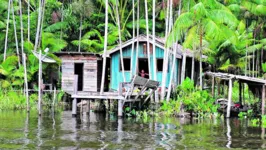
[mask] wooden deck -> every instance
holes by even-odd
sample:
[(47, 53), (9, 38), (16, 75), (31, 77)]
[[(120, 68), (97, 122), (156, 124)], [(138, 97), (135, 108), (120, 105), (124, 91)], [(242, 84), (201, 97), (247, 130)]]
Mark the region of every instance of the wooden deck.
[(123, 107), (126, 102), (133, 102), (140, 101), (140, 104), (145, 104), (145, 102), (149, 99), (150, 99), (151, 95), (154, 94), (156, 89), (158, 88), (159, 82), (141, 77), (136, 75), (132, 78), (131, 82), (123, 82), (119, 84), (119, 91), (107, 92), (102, 93), (94, 91), (78, 91), (78, 75), (74, 75), (74, 82), (73, 92), (68, 92), (66, 93), (70, 94), (73, 99), (72, 104), (72, 114), (75, 115), (77, 114), (77, 99), (88, 100), (93, 100), (97, 99), (106, 100), (117, 100), (118, 102), (118, 115), (120, 118), (123, 114)]
[(86, 100), (95, 99), (110, 99), (119, 100), (123, 100), (124, 98), (123, 96), (119, 95), (119, 93), (115, 91), (113, 92), (105, 92), (102, 94), (99, 93), (101, 92), (87, 92), (81, 91), (83, 92), (77, 92), (77, 94), (71, 94), (72, 99), (73, 98), (82, 99), (88, 99)]
[[(229, 81), (228, 86), (228, 102), (227, 106), (230, 106), (232, 100), (233, 82), (234, 81), (238, 81), (239, 85), (239, 100), (241, 104), (242, 102), (242, 93), (243, 95), (242, 83), (246, 83), (248, 86), (252, 85), (259, 89), (261, 96), (261, 115), (264, 115), (265, 113), (265, 104), (266, 80), (259, 78), (244, 76), (231, 74), (218, 72), (217, 73), (213, 72), (206, 72), (207, 75), (212, 76), (212, 94), (214, 97), (215, 91), (215, 78), (219, 78), (222, 80), (227, 80)], [(227, 113), (226, 117), (230, 117), (230, 112), (231, 107), (227, 107)]]

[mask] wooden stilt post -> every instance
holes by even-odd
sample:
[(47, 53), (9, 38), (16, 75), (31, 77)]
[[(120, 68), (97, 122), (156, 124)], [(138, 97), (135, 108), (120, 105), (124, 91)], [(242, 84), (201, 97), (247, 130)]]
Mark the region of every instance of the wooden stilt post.
[(77, 111), (77, 100), (75, 97), (72, 102), (72, 117), (76, 117)]
[(229, 81), (228, 96), (227, 112), (227, 113), (226, 117), (229, 118), (230, 116), (231, 107), (232, 95), (232, 78), (230, 78)]
[(87, 101), (87, 105), (86, 108), (87, 106), (86, 113), (89, 114), (90, 112), (90, 100)]
[(221, 93), (221, 83), (220, 85), (221, 80), (219, 79), (217, 83), (217, 91), (218, 89), (217, 93), (219, 97)]
[(214, 98), (215, 94), (215, 76), (212, 76), (212, 95)]
[(53, 107), (55, 107), (56, 95), (56, 87), (54, 87), (53, 100)]
[(242, 104), (242, 84), (243, 83), (239, 82), (239, 100), (241, 106)]
[(246, 87), (245, 82), (243, 87), (242, 85), (242, 93), (243, 105), (245, 105), (245, 85)]
[[(77, 113), (77, 100), (75, 97), (72, 102), (72, 117), (76, 117)], [(74, 78), (74, 82), (73, 93), (76, 94), (77, 94), (78, 84), (78, 75), (75, 75)]]
[(123, 104), (122, 100), (118, 100), (118, 117), (122, 117), (123, 115)]
[[(123, 115), (123, 102), (120, 98), (118, 101), (118, 117), (122, 117)], [(122, 83), (120, 83), (119, 86), (119, 95), (122, 96), (123, 89), (122, 88)]]
[(265, 85), (263, 85), (262, 88), (262, 102), (261, 111), (262, 109), (261, 115), (263, 116), (265, 113)]
[(24, 72), (24, 76), (25, 88), (26, 94), (27, 108), (28, 113), (30, 110), (29, 98), (28, 87), (27, 73), (26, 62), (26, 56), (24, 52), (23, 54), (23, 58), (22, 61), (23, 59)]
[(224, 81), (223, 88), (223, 92), (224, 98), (226, 94), (225, 90), (226, 86), (225, 88), (226, 83)]
[(111, 111), (111, 108), (110, 99), (108, 99), (108, 110)]

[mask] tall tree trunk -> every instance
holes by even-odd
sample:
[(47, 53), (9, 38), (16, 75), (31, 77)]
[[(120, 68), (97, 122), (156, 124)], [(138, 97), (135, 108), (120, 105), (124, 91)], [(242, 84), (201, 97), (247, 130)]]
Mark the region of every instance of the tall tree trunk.
[(105, 0), (106, 7), (105, 8), (105, 31), (104, 42), (104, 46), (103, 61), (102, 75), (101, 82), (101, 86), (100, 93), (103, 94), (104, 90), (105, 73), (106, 67), (106, 55), (107, 49), (108, 33), (108, 0)]
[[(152, 47), (153, 51), (153, 78), (156, 82), (157, 80), (157, 66), (156, 55), (156, 51), (155, 38), (156, 34), (155, 36), (155, 27), (156, 19), (155, 21), (156, 16), (155, 15), (156, 7), (156, 3), (155, 1), (157, 0), (153, 0), (153, 10), (152, 14), (153, 18), (152, 17), (153, 21), (152, 33), (153, 35), (153, 49)], [(158, 94), (158, 90), (156, 90), (154, 96), (155, 94), (155, 102), (158, 103), (159, 101)]]
[[(182, 62), (181, 75), (181, 85), (182, 83), (183, 82), (185, 78), (186, 68), (186, 56), (187, 58), (186, 54), (186, 50), (184, 49), (183, 55), (182, 59), (183, 57)], [(180, 9), (179, 12), (181, 9), (180, 7)]]
[[(255, 77), (255, 50), (253, 50), (253, 54), (252, 55), (253, 57), (252, 62), (253, 60), (252, 65), (252, 69), (253, 73), (252, 71), (252, 77)], [(255, 36), (254, 38), (254, 46), (255, 44)]]
[(9, 28), (10, 14), (10, 9), (11, 1), (13, 0), (9, 0), (8, 5), (8, 13), (7, 20), (6, 29), (5, 42), (4, 53), (4, 57), (3, 61), (7, 60), (6, 59), (7, 48), (8, 36)]
[[(19, 5), (20, 19), (20, 27), (21, 31), (20, 29), (21, 33), (21, 53), (23, 56), (24, 52), (24, 42), (23, 29), (24, 29), (23, 26), (22, 9), (21, 0), (19, 0)], [(23, 57), (22, 58), (23, 60)]]
[[(44, 22), (43, 24), (44, 20), (45, 12), (45, 7), (46, 1), (44, 0), (41, 2), (43, 3), (42, 8), (42, 15), (41, 20), (40, 33), (38, 46), (41, 46), (42, 42), (42, 32), (43, 26)], [(43, 49), (45, 49), (44, 47)]]
[(28, 22), (28, 41), (30, 41), (30, 1), (28, 1), (28, 6), (27, 4), (28, 7), (27, 8)]
[(247, 55), (247, 46), (246, 44), (246, 49), (245, 60), (246, 64), (245, 62), (245, 76), (247, 76), (247, 67), (248, 63), (247, 58), (248, 60)]
[[(166, 83), (167, 79), (165, 78), (167, 78), (168, 62), (168, 57), (169, 51), (168, 53), (169, 49), (167, 48), (165, 48), (164, 54), (163, 69), (162, 81), (161, 92), (161, 100), (164, 100), (165, 96)], [(169, 28), (168, 30), (169, 26), (169, 12), (170, 0), (167, 0), (166, 18), (166, 23), (165, 38), (169, 37), (168, 36)]]
[(24, 69), (24, 79), (25, 85), (26, 95), (27, 109), (28, 113), (30, 110), (29, 98), (28, 87), (28, 82), (27, 75), (26, 60), (26, 54), (24, 53), (23, 52), (22, 57)]
[(176, 55), (178, 47), (178, 45), (177, 47), (178, 43), (177, 45), (178, 41), (175, 45), (174, 43), (173, 52), (174, 50), (173, 62), (170, 75), (170, 78), (168, 91), (166, 101), (169, 101), (170, 99), (171, 92), (172, 88), (172, 84), (174, 73), (174, 71), (176, 67)]
[[(23, 30), (24, 30), (23, 24), (22, 11), (22, 7), (21, 0), (19, 0), (19, 4), (20, 20), (21, 36), (21, 47), (22, 61), (24, 62), (23, 65), (25, 74), (27, 74), (26, 71), (26, 60), (23, 59), (26, 59), (26, 54), (24, 52), (24, 37), (23, 33), (24, 34)], [(27, 111), (29, 111), (28, 106), (28, 86), (27, 79), (27, 75), (25, 75), (24, 78), (25, 81), (24, 86), (24, 92), (26, 93), (27, 103)]]
[(20, 58), (19, 47), (18, 44), (19, 46), (18, 42), (17, 33), (16, 29), (17, 31), (16, 27), (16, 23), (14, 11), (13, 3), (12, 1), (11, 6), (12, 16), (14, 29), (15, 43), (16, 47), (16, 51), (18, 59), (18, 64), (20, 68)]
[(249, 65), (248, 68), (249, 66), (248, 71), (249, 77), (252, 77), (252, 72), (251, 63), (251, 59), (252, 58), (248, 59), (248, 63)]
[(153, 67), (154, 65), (153, 70), (153, 79), (156, 80), (157, 80), (157, 72), (156, 70), (157, 66), (156, 57), (156, 52), (155, 39), (155, 35), (156, 37), (155, 32), (155, 21), (156, 23), (155, 19), (156, 15), (155, 17), (156, 5), (155, 1), (157, 0), (153, 0), (153, 8), (152, 17), (153, 15), (152, 21), (153, 19), (152, 23), (153, 21), (152, 31), (152, 35), (153, 39), (152, 43), (153, 47), (152, 50), (153, 48)]
[[(263, 62), (263, 53), (264, 49), (262, 47), (260, 58), (260, 64), (259, 64), (260, 66), (260, 68)], [(263, 71), (261, 67), (262, 75), (263, 77)]]
[(150, 66), (151, 62), (150, 61), (150, 49), (149, 34), (149, 28), (148, 15), (148, 11), (147, 0), (145, 0), (145, 13), (146, 27), (146, 32), (147, 36), (146, 37), (147, 43), (147, 47), (148, 61), (148, 65), (149, 79), (152, 79), (152, 76), (151, 71), (152, 73)]
[[(195, 56), (196, 46), (194, 38), (193, 41), (193, 47), (192, 58), (192, 62), (191, 75), (191, 80), (195, 81), (194, 80), (195, 76), (194, 78), (195, 74), (194, 76), (195, 72)], [(198, 32), (198, 27), (197, 29), (197, 34)]]
[(42, 1), (43, 0), (39, 0), (38, 16), (37, 29), (35, 39), (34, 51), (36, 52), (37, 49), (39, 44), (40, 30), (41, 26), (42, 14), (42, 4), (43, 6)]
[(80, 52), (81, 48), (81, 41), (82, 31), (82, 27), (83, 17), (81, 13), (80, 22), (80, 26), (79, 30), (80, 28), (79, 33), (79, 39), (78, 52)]
[(132, 0), (132, 10), (133, 10), (132, 14), (133, 18), (132, 17), (133, 21), (133, 38), (131, 39), (133, 39), (131, 52), (131, 56), (130, 69), (131, 67), (130, 72), (130, 77), (132, 78), (134, 73), (133, 72), (133, 64), (134, 60), (133, 62), (134, 58), (133, 60), (134, 56), (135, 42), (135, 4), (134, 0)]
[(195, 81), (194, 80), (194, 76), (195, 66), (195, 59), (194, 52), (195, 52), (193, 49), (192, 56), (192, 61), (191, 74), (191, 80)]
[(257, 55), (256, 60), (257, 58), (256, 67), (256, 77), (260, 76), (259, 75), (259, 59), (260, 61), (259, 57), (260, 59), (260, 55), (259, 51), (257, 51)]
[(201, 25), (200, 30), (200, 88), (202, 91), (203, 87), (203, 76), (202, 71), (203, 73), (202, 62), (202, 49), (203, 35), (203, 30)]
[(140, 22), (139, 24), (140, 18), (140, 2), (141, 1), (137, 0), (138, 5), (137, 10), (137, 40), (136, 55), (136, 59), (135, 57), (136, 62), (135, 73), (136, 75), (140, 74), (137, 72), (139, 72), (138, 67), (138, 61), (139, 47), (139, 34)]
[(118, 8), (118, 0), (116, 0), (116, 8), (117, 22), (118, 28), (119, 32), (118, 30), (119, 36), (119, 42), (120, 56), (121, 67), (122, 69), (123, 81), (126, 82), (124, 70), (124, 63), (123, 59), (122, 44), (121, 33), (120, 20)]
[[(64, 20), (64, 15), (63, 6), (62, 4), (61, 13), (61, 22), (65, 21)], [(60, 29), (61, 27), (60, 32), (60, 39), (61, 41), (63, 34), (63, 30), (61, 25)]]
[(186, 51), (184, 51), (183, 54), (182, 61), (181, 74), (181, 84), (182, 84), (185, 78), (186, 66), (186, 60), (187, 54), (186, 56)]

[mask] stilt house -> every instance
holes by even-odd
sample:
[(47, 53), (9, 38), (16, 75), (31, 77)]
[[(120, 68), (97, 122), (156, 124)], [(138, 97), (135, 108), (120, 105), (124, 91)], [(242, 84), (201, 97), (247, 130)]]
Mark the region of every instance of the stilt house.
[[(61, 84), (62, 90), (71, 94), (74, 89), (74, 75), (78, 75), (78, 92), (100, 92), (102, 70), (102, 55), (86, 52), (59, 52), (55, 54), (62, 60), (61, 72), (62, 72)], [(147, 40), (146, 35), (141, 35), (134, 40), (132, 39), (122, 43), (121, 49), (122, 48), (124, 67), (125, 81), (130, 82), (133, 75), (137, 74), (137, 75), (141, 76), (142, 69), (145, 73), (145, 78), (149, 78), (154, 79), (154, 66), (156, 70), (157, 80), (159, 82), (161, 87), (162, 81), (163, 71), (164, 55), (165, 49), (164, 40), (156, 37), (154, 44), (151, 36), (150, 35), (149, 40), (150, 48), (149, 46), (150, 58), (150, 67), (149, 66)], [(119, 45), (114, 48), (108, 51), (107, 52), (107, 59), (105, 79), (104, 91), (118, 91), (119, 83), (124, 82), (123, 78), (123, 74), (121, 64), (120, 48)], [(167, 69), (166, 82), (166, 87), (168, 87), (170, 82), (170, 74), (172, 66), (173, 59), (176, 59), (174, 72), (173, 79), (174, 85), (178, 85), (180, 81), (181, 68), (183, 53), (182, 46), (178, 44), (176, 58), (173, 58), (173, 49), (169, 48), (169, 55), (168, 59), (169, 61)], [(187, 61), (191, 62), (191, 51), (186, 50)], [(186, 76), (189, 77), (191, 65), (190, 63), (187, 63)], [(155, 45), (156, 64), (153, 64), (153, 44)], [(195, 73), (197, 77), (199, 71), (198, 67), (195, 67)], [(133, 57), (132, 54), (132, 44), (134, 45)], [(137, 43), (139, 43), (138, 50), (138, 55), (137, 52)], [(151, 73), (149, 75), (149, 68)], [(132, 69), (132, 76), (131, 75), (131, 69)], [(131, 62), (132, 66), (133, 68), (131, 68)]]

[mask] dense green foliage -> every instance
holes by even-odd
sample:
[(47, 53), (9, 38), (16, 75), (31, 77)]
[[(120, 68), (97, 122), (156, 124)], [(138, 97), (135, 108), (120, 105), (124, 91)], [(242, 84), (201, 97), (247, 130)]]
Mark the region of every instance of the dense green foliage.
[(204, 90), (200, 90), (194, 87), (194, 82), (188, 78), (186, 78), (182, 84), (177, 87), (175, 95), (177, 96), (172, 99), (172, 100), (168, 102), (164, 101), (161, 107), (161, 111), (165, 113), (167, 115), (178, 115), (180, 108), (183, 104), (185, 112), (189, 112), (198, 114), (198, 116), (201, 116), (213, 114), (217, 112), (218, 105), (215, 105), (215, 99), (210, 95), (208, 91)]

